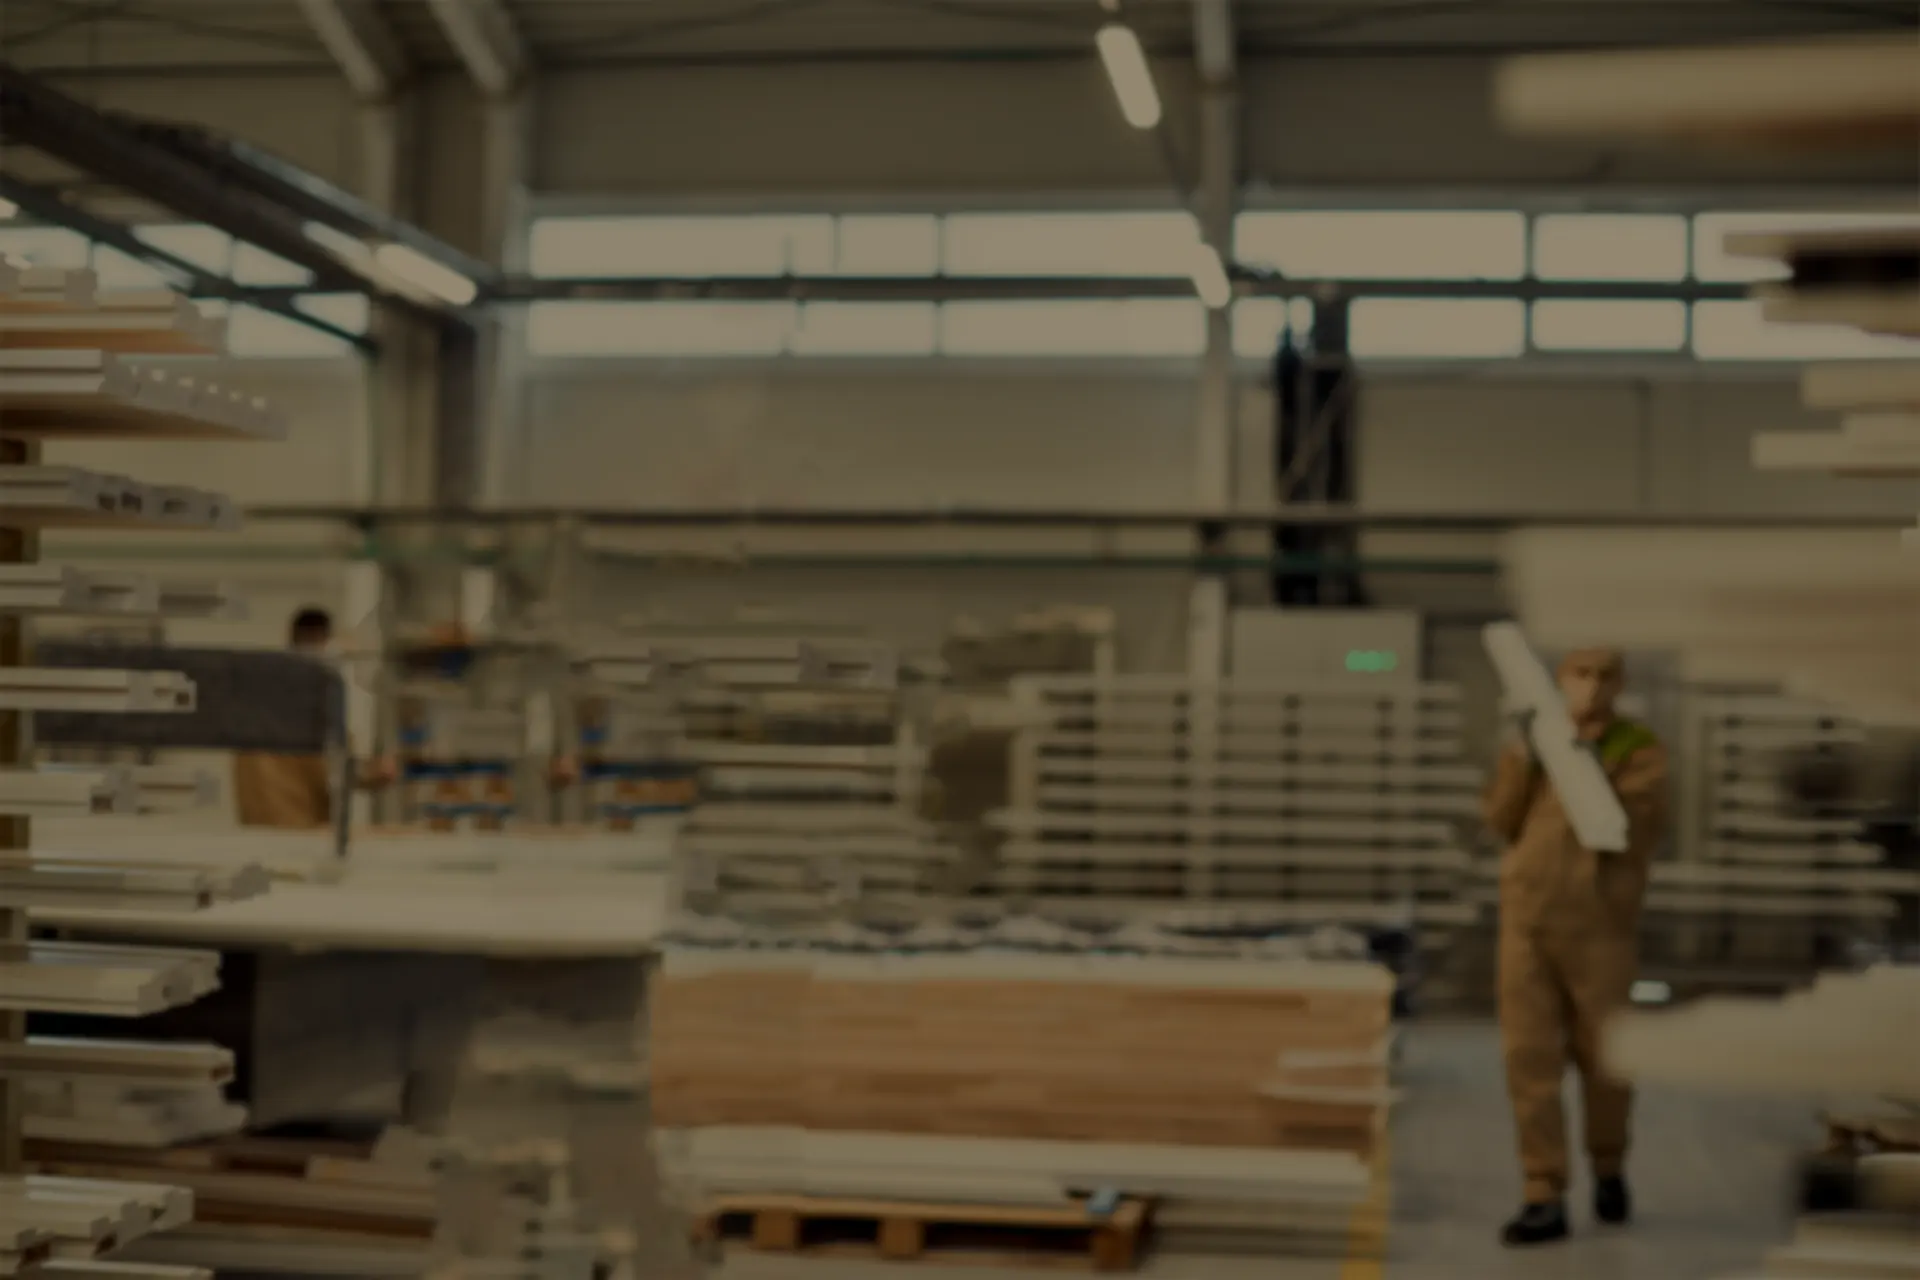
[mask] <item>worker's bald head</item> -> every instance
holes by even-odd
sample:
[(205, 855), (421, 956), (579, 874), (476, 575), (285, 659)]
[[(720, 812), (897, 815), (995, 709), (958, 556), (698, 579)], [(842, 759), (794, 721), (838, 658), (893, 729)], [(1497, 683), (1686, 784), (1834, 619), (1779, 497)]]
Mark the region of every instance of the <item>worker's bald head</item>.
[(1599, 733), (1612, 721), (1616, 702), (1624, 686), (1624, 659), (1620, 650), (1603, 647), (1590, 647), (1571, 651), (1562, 658), (1558, 670), (1558, 682), (1571, 716), (1583, 732)]

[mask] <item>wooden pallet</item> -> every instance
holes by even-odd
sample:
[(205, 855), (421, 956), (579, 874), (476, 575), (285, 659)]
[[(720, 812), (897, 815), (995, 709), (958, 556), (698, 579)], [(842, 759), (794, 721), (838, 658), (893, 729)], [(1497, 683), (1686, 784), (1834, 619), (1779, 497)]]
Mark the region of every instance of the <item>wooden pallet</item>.
[(1007, 1205), (969, 1205), (764, 1195), (719, 1196), (707, 1202), (694, 1223), (695, 1241), (714, 1245), (743, 1239), (753, 1250), (828, 1256), (877, 1257), (895, 1261), (1060, 1268), (1109, 1272), (1134, 1271), (1150, 1211), (1146, 1200), (1122, 1199), (1108, 1216), (1094, 1217), (1081, 1205), (1055, 1208)]

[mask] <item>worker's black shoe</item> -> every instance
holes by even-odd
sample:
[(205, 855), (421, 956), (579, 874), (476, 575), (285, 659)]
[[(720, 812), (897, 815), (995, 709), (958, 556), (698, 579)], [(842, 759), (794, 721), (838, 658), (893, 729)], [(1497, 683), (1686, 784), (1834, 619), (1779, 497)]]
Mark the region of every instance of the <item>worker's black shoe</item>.
[(1631, 1197), (1625, 1178), (1615, 1176), (1597, 1178), (1594, 1191), (1594, 1212), (1599, 1222), (1615, 1225), (1627, 1223), (1631, 1216)]
[(1502, 1242), (1509, 1247), (1520, 1247), (1548, 1243), (1566, 1238), (1570, 1232), (1564, 1205), (1560, 1201), (1525, 1204), (1520, 1213), (1503, 1228)]

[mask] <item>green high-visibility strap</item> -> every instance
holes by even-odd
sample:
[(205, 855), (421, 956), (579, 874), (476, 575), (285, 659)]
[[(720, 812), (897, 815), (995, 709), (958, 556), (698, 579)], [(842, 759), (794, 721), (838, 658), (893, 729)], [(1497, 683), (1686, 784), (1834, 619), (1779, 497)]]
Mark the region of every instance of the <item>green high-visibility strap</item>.
[(1597, 743), (1597, 751), (1604, 768), (1613, 769), (1641, 750), (1658, 744), (1658, 737), (1644, 725), (1632, 720), (1618, 719), (1611, 724)]

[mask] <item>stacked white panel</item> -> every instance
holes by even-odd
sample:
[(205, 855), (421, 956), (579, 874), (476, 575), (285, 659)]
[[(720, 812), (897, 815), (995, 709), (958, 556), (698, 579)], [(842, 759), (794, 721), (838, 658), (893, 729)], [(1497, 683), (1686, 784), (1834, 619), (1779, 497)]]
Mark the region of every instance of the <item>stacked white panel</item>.
[(1355, 685), (1346, 681), (1296, 684), (1196, 683), (1179, 677), (1023, 677), (1012, 687), (1030, 722), (1016, 737), (1010, 807), (989, 819), (1003, 837), (991, 883), (995, 894), (1043, 905), (1149, 911), (1206, 904), (1285, 921), (1379, 926), (1468, 924), (1476, 915), (1461, 828), (1476, 815), (1479, 772), (1464, 760), (1461, 691), (1443, 684)]

